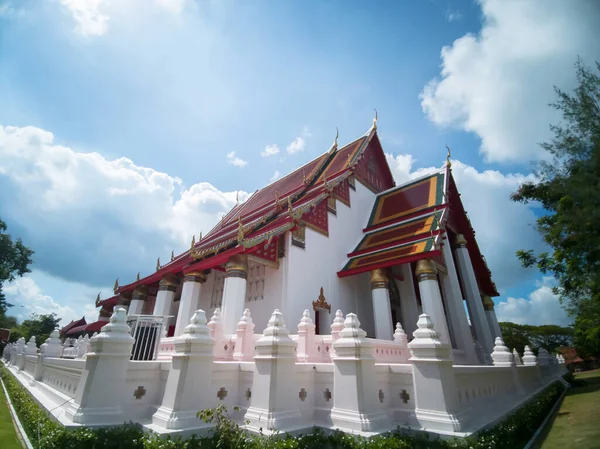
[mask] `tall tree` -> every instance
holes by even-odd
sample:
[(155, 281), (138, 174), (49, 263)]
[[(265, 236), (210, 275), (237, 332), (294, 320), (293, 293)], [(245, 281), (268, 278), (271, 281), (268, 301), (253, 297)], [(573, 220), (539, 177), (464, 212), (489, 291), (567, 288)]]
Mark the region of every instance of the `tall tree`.
[(32, 262), (31, 258), (34, 252), (23, 244), (20, 238), (14, 241), (10, 235), (5, 232), (7, 229), (5, 222), (0, 219), (0, 316), (4, 316), (7, 308), (13, 306), (7, 303), (2, 291), (2, 287), (3, 283), (12, 281), (18, 276), (22, 276), (26, 273), (30, 272), (29, 266)]
[(562, 123), (550, 126), (554, 137), (541, 145), (551, 156), (551, 160), (539, 163), (536, 171), (537, 181), (523, 183), (511, 197), (515, 201), (526, 203), (532, 201), (539, 202), (548, 213), (537, 219), (537, 229), (552, 251), (536, 254), (531, 250), (518, 250), (517, 255), (525, 267), (536, 266), (544, 273), (552, 273), (559, 282), (554, 292), (560, 296), (563, 306), (575, 319), (577, 348), (597, 353), (600, 347), (600, 254), (600, 64), (596, 63), (597, 72), (585, 65), (578, 59), (576, 63), (578, 86), (572, 93), (566, 93), (555, 87), (558, 100), (550, 106), (562, 112)]
[(573, 329), (569, 327), (564, 327), (553, 325), (543, 325), (539, 326), (529, 325), (523, 325), (510, 322), (499, 322), (504, 342), (511, 351), (514, 347), (522, 355), (525, 345), (529, 345), (535, 351), (542, 347), (551, 352), (555, 352), (560, 347), (568, 347), (572, 345), (573, 339)]
[(62, 318), (57, 318), (56, 313), (50, 314), (32, 314), (29, 319), (25, 320), (19, 325), (11, 330), (10, 342), (13, 342), (22, 337), (28, 340), (35, 335), (38, 345), (43, 343), (49, 336), (52, 331), (57, 327)]

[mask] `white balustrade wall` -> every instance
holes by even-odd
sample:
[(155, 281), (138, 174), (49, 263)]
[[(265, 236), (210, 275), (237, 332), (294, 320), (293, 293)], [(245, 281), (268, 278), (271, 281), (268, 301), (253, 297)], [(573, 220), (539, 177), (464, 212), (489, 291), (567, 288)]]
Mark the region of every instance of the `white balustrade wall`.
[[(186, 375), (183, 359), (203, 356), (211, 373), (206, 402), (196, 404), (198, 410), (224, 404), (231, 413), (235, 405), (241, 409), (232, 416), (241, 422), (254, 408), (253, 401), (271, 395), (272, 410), (264, 409), (264, 416), (297, 416), (292, 421), (305, 430), (317, 425), (326, 428), (339, 427), (369, 434), (392, 430), (399, 426), (439, 430), (421, 422), (424, 395), (436, 393), (420, 383), (422, 379), (414, 374), (421, 359), (417, 350), (422, 341), (436, 350), (444, 349), (431, 325), (421, 316), (415, 337), (409, 345), (401, 327), (397, 328), (394, 341), (365, 338), (354, 313), (347, 315), (343, 328), (337, 327), (332, 335), (314, 335), (308, 315), (303, 315), (304, 331), (292, 334), (275, 319), (276, 311), (264, 333), (245, 333), (239, 326), (237, 335), (223, 335), (218, 311), (208, 324), (194, 316), (182, 337), (163, 338), (158, 345), (156, 359), (146, 361), (128, 360), (117, 379), (122, 379), (120, 402), (124, 420), (140, 422), (157, 432), (168, 432), (173, 430), (147, 424), (159, 408), (164, 408), (167, 385), (176, 369)], [(464, 352), (447, 349), (447, 359), (441, 352), (426, 363), (440, 364), (449, 363), (450, 371), (438, 375), (434, 369), (426, 382), (451, 382), (457, 393), (457, 408), (453, 412), (457, 419), (456, 435), (469, 434), (519, 405), (557, 379), (565, 370), (564, 361), (540, 352), (540, 360), (526, 350), (523, 360), (506, 352), (497, 340), (493, 357), (495, 365), (464, 365)], [(82, 339), (61, 345), (51, 338), (38, 353), (34, 342), (21, 341), (7, 346), (3, 353), (4, 362), (26, 388), (46, 406), (76, 399), (92, 377), (81, 373), (94, 369), (94, 364), (88, 364), (88, 353), (98, 337), (111, 342), (111, 334), (104, 332), (88, 341)], [(358, 397), (354, 410), (336, 409), (335, 387), (337, 383), (368, 386)], [(184, 341), (192, 341), (204, 334), (212, 347), (212, 356), (196, 354), (192, 346), (181, 349)], [(277, 348), (265, 354), (264, 341), (269, 338), (277, 338), (282, 348), (293, 346), (293, 352), (279, 354)], [(350, 429), (338, 424), (342, 415), (364, 427)], [(120, 332), (130, 333), (124, 321), (120, 324), (113, 314), (111, 325)], [(287, 357), (292, 357), (292, 371), (280, 367)], [(348, 360), (348, 344), (361, 348)], [(258, 358), (270, 368), (257, 371)], [(379, 413), (379, 428), (369, 419)], [(94, 357), (104, 356), (102, 347), (97, 347)], [(64, 424), (71, 425), (65, 414), (60, 418)], [(246, 325), (252, 318), (245, 311)], [(115, 384), (107, 383), (105, 389), (115, 388)], [(76, 405), (85, 411), (86, 403)], [(112, 345), (119, 345), (121, 340), (115, 339)], [(95, 377), (92, 382), (103, 382)]]

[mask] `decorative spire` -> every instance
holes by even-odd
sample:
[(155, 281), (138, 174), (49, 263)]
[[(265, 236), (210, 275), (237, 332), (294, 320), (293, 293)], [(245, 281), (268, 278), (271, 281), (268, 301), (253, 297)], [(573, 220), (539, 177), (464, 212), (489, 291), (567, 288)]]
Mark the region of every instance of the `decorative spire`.
[(339, 131), (337, 127), (336, 128), (336, 135), (334, 141), (334, 145), (337, 149), (338, 143)]
[(140, 280), (140, 272), (138, 272), (136, 278), (136, 282), (139, 282)]
[(160, 258), (157, 258), (156, 269), (157, 272), (160, 268)]
[(100, 293), (98, 293), (95, 303), (95, 305), (97, 308), (100, 304)]
[(236, 205), (240, 204), (239, 203), (239, 191), (236, 191)]
[(288, 207), (288, 212), (291, 214), (293, 210), (291, 198), (291, 194), (290, 197), (289, 195), (287, 199)]
[(275, 195), (275, 206), (278, 207), (279, 205), (279, 194), (278, 190), (276, 190)]
[(451, 167), (451, 163), (450, 161), (451, 155), (451, 151), (448, 145), (446, 145), (447, 153), (446, 165), (449, 169)]
[(241, 217), (240, 215), (238, 218), (238, 232), (237, 239), (239, 244), (241, 244), (244, 238), (244, 234), (242, 222)]
[(116, 293), (116, 291), (119, 287), (119, 286), (118, 282), (119, 278), (116, 278), (113, 289)]
[(306, 177), (305, 171), (303, 169), (302, 174), (302, 179), (304, 184), (307, 185), (308, 183), (308, 181)]
[(375, 113), (375, 116), (373, 120), (373, 129), (376, 130), (377, 128), (378, 114), (376, 109), (374, 109)]
[(172, 250), (171, 257), (171, 261), (173, 261), (175, 259), (174, 250)]
[(195, 239), (195, 235), (193, 235), (191, 243), (190, 250), (193, 250), (196, 242)]

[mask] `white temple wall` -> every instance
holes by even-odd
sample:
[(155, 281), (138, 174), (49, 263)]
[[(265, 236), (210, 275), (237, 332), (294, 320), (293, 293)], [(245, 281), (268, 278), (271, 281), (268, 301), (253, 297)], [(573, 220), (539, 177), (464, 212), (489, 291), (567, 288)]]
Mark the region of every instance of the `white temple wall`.
[(304, 309), (310, 309), (313, 321), (312, 302), (317, 300), (321, 286), (325, 297), (332, 309), (328, 321), (332, 321), (336, 309), (341, 309), (344, 313), (355, 312), (360, 316), (361, 326), (370, 336), (374, 336), (371, 293), (368, 275), (354, 276), (339, 278), (337, 274), (347, 259), (346, 254), (351, 251), (363, 236), (362, 230), (367, 226), (368, 218), (363, 211), (371, 209), (375, 200), (375, 194), (356, 181), (356, 190), (350, 190), (351, 208), (338, 201), (336, 205), (337, 214), (328, 213), (329, 237), (307, 228), (305, 234), (305, 249), (299, 248), (290, 244), (291, 234), (286, 235), (287, 280), (282, 310), (287, 322), (298, 323)]
[[(255, 325), (255, 333), (261, 333), (265, 329), (274, 309), (281, 309), (283, 304), (284, 286), (285, 285), (284, 278), (287, 272), (287, 264), (288, 258), (284, 257), (279, 260), (279, 268), (277, 269), (262, 265), (264, 272), (264, 283), (262, 299), (246, 301), (246, 307), (250, 310), (253, 321)], [(252, 294), (256, 285), (255, 283), (249, 293)], [(291, 327), (293, 333), (296, 329)], [(286, 257), (288, 251), (286, 247)]]

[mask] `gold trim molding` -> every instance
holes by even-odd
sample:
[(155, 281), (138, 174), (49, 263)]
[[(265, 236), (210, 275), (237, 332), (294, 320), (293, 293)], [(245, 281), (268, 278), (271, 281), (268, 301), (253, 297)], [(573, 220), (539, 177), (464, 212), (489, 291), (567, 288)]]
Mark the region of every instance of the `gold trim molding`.
[(317, 310), (327, 310), (330, 314), (331, 312), (331, 305), (327, 303), (326, 299), (324, 295), (323, 287), (321, 287), (319, 296), (317, 300), (312, 302), (313, 309), (316, 313)]
[(375, 269), (370, 271), (370, 277), (371, 289), (385, 288), (388, 289), (389, 279), (384, 269)]

